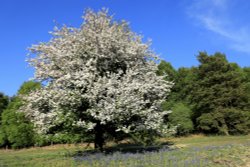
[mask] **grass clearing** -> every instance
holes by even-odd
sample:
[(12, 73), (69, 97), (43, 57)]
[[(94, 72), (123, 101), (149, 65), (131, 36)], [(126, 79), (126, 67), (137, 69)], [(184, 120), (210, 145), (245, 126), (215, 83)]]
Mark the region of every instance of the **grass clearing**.
[[(86, 156), (86, 152), (83, 154), (76, 155), (77, 152), (86, 150), (86, 144), (70, 145), (57, 145), (45, 147), (36, 147), (27, 149), (15, 150), (6, 150), (4, 149), (0, 150), (0, 167), (24, 166), (31, 167), (75, 167), (73, 166), (86, 167), (90, 166), (97, 167), (104, 166), (119, 167), (149, 167), (168, 166), (172, 167), (201, 166), (209, 166), (213, 167), (226, 166), (245, 166), (250, 165), (250, 136), (212, 136), (192, 135), (194, 136), (176, 138), (160, 139), (160, 143), (170, 142), (174, 144), (168, 148), (158, 150), (149, 152), (149, 151), (131, 153), (133, 152), (115, 152), (111, 154), (93, 153)], [(92, 144), (88, 149), (94, 148)]]

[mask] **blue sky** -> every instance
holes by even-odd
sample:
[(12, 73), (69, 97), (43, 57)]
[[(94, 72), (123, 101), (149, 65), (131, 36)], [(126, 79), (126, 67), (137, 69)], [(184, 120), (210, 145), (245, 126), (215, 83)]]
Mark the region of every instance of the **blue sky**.
[(69, 25), (78, 27), (83, 21), (81, 17), (85, 9), (91, 8), (97, 11), (103, 7), (109, 8), (110, 14), (114, 14), (115, 19), (119, 20), (124, 19), (128, 21), (133, 31), (143, 34), (146, 39), (152, 39), (153, 43), (152, 48), (161, 58), (172, 63), (175, 68), (194, 66), (198, 64), (196, 57), (199, 51), (207, 51), (210, 55), (217, 51), (224, 52), (227, 56), (229, 61), (237, 63), (242, 66), (250, 66), (250, 1), (244, 0), (179, 0), (177, 1), (171, 0), (75, 0), (1, 0), (0, 5), (0, 91), (10, 95), (14, 95), (22, 83), (32, 78), (34, 71), (29, 67), (25, 61), (28, 47), (41, 41), (47, 41), (52, 37), (47, 33), (52, 30), (56, 23)]

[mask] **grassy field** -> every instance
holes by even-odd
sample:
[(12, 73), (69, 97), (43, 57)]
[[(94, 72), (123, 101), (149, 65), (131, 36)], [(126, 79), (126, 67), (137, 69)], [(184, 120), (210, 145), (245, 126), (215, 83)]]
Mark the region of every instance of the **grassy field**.
[(177, 138), (160, 139), (160, 143), (172, 143), (173, 145), (163, 147), (159, 149), (151, 147), (151, 151), (145, 150), (138, 150), (135, 152), (131, 152), (131, 150), (116, 146), (117, 151), (110, 153), (102, 154), (104, 153), (94, 153), (89, 147), (87, 153), (86, 144), (72, 145), (57, 145), (45, 147), (16, 150), (6, 150), (4, 149), (0, 150), (0, 167), (10, 167), (15, 166), (19, 167), (23, 166), (38, 167), (72, 167), (76, 166), (83, 167), (101, 167), (99, 166), (105, 167), (109, 166), (114, 167), (159, 167), (168, 166), (172, 167), (203, 166), (209, 166), (213, 167), (220, 166), (239, 166), (250, 167), (250, 136), (223, 136), (225, 137), (217, 136), (206, 137), (204, 136), (199, 135), (187, 137)]

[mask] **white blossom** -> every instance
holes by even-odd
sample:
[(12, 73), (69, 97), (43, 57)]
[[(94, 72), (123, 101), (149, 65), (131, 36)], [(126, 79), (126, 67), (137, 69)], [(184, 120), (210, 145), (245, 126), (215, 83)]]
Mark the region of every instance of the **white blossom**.
[[(78, 118), (73, 124), (90, 130), (95, 127), (95, 121), (99, 121), (104, 125), (111, 123), (116, 125), (118, 131), (123, 131), (127, 133), (144, 129), (162, 130), (163, 115), (170, 113), (161, 111), (161, 104), (169, 93), (172, 83), (164, 80), (164, 76), (157, 76), (156, 74), (158, 57), (150, 50), (150, 44), (142, 42), (142, 37), (130, 31), (128, 24), (124, 21), (116, 22), (104, 10), (96, 13), (89, 9), (83, 17), (84, 21), (80, 28), (65, 27), (57, 28), (52, 33), (53, 37), (48, 43), (41, 43), (34, 45), (30, 48), (30, 56), (28, 59), (29, 64), (35, 68), (35, 75), (34, 79), (46, 83), (43, 88), (32, 93), (28, 96), (24, 97), (28, 104), (22, 109), (32, 120), (40, 131), (45, 133), (50, 128), (66, 118), (70, 113), (82, 113), (83, 116)], [(86, 108), (82, 107), (87, 104)]]

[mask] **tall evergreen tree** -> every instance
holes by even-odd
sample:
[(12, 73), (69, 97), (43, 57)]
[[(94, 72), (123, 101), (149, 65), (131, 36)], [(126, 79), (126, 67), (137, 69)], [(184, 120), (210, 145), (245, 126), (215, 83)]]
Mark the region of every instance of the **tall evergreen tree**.
[(216, 53), (210, 56), (204, 52), (200, 52), (198, 59), (200, 63), (197, 69), (196, 74), (195, 88), (192, 94), (192, 102), (195, 106), (195, 116), (197, 119), (197, 124), (200, 129), (208, 132), (212, 132), (224, 134), (228, 134), (231, 132), (229, 128), (229, 122), (225, 119), (236, 110), (243, 112), (239, 112), (247, 117), (248, 114), (246, 110), (248, 101), (247, 96), (245, 92), (244, 80), (243, 73), (241, 69), (237, 64), (228, 62), (225, 55), (220, 53)]

